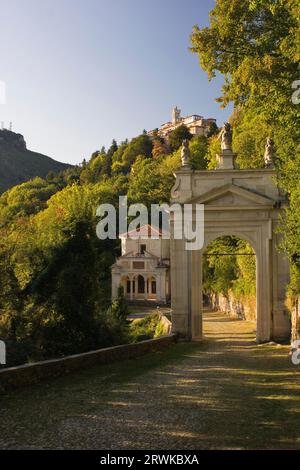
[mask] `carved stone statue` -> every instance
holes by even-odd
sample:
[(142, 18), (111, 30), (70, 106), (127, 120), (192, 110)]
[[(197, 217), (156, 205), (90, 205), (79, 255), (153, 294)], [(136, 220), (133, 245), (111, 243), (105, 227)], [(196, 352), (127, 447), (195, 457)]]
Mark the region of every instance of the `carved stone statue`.
[(233, 151), (232, 150), (232, 131), (230, 123), (226, 122), (225, 122), (218, 136), (218, 139), (221, 140), (221, 147), (222, 151), (227, 150)]
[(185, 167), (190, 165), (190, 160), (189, 162), (190, 156), (189, 143), (187, 139), (184, 139), (182, 144), (181, 155), (182, 166), (184, 166)]
[(274, 142), (270, 137), (268, 137), (266, 142), (265, 149), (264, 157), (265, 167), (268, 168), (274, 168), (274, 164), (273, 159), (275, 155), (275, 151)]

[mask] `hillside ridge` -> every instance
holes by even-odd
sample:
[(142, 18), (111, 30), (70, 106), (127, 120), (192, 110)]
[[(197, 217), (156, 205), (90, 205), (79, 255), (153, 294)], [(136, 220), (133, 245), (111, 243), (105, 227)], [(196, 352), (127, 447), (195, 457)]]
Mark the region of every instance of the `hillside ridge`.
[(0, 132), (0, 194), (11, 187), (19, 184), (38, 176), (45, 178), (49, 172), (57, 173), (66, 169), (72, 165), (56, 161), (50, 157), (40, 153), (32, 151), (28, 149), (23, 135), (3, 128)]

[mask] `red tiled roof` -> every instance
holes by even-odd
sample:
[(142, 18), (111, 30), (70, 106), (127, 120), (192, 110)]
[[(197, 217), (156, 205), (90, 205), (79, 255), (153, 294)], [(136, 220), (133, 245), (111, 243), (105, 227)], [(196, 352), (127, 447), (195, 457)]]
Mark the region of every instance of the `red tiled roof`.
[(145, 226), (139, 227), (135, 230), (135, 229), (119, 235), (120, 238), (126, 238), (133, 238), (131, 237), (138, 238), (149, 238), (152, 236), (157, 236), (161, 237), (162, 236), (164, 232), (159, 228), (149, 225), (151, 224), (146, 224)]

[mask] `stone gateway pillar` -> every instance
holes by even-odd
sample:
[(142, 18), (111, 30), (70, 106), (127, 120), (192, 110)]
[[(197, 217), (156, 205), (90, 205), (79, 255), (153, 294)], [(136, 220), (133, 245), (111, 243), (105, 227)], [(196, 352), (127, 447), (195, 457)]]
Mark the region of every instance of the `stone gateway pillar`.
[(289, 281), (289, 264), (284, 254), (278, 251), (280, 236), (277, 231), (280, 216), (286, 203), (285, 198), (280, 192), (275, 182), (276, 172), (274, 168), (254, 169), (234, 169), (234, 154), (226, 148), (226, 153), (219, 158), (217, 169), (206, 171), (194, 171), (187, 165), (175, 173), (176, 181), (171, 193), (171, 202), (182, 204), (203, 204), (205, 217), (204, 224), (204, 247), (197, 251), (186, 251), (185, 241), (174, 239), (174, 223), (171, 219), (171, 279), (173, 332), (177, 333), (188, 340), (198, 340), (202, 338), (202, 256), (205, 249), (212, 240), (222, 236), (235, 236), (245, 240), (252, 246), (256, 256), (257, 282), (257, 342), (266, 342), (272, 339), (280, 341), (288, 338), (290, 334), (290, 320), (285, 304), (286, 287)]

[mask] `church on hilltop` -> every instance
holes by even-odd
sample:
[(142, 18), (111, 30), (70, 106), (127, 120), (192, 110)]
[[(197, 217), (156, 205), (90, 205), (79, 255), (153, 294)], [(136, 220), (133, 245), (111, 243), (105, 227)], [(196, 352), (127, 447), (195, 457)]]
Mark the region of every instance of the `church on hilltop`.
[(211, 128), (211, 125), (216, 124), (216, 119), (212, 118), (204, 118), (203, 116), (196, 114), (189, 115), (185, 117), (181, 117), (181, 111), (177, 106), (172, 109), (172, 120), (166, 123), (162, 124), (159, 129), (152, 130), (148, 132), (148, 136), (153, 136), (157, 132), (159, 136), (168, 139), (168, 135), (179, 126), (184, 125), (187, 127), (192, 135), (202, 135), (207, 136)]

